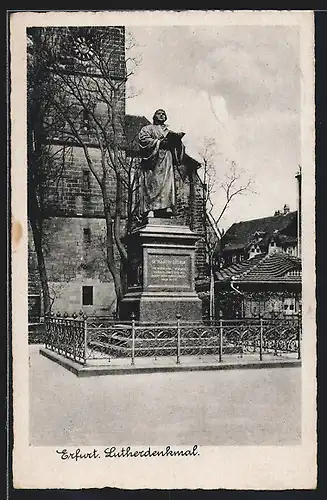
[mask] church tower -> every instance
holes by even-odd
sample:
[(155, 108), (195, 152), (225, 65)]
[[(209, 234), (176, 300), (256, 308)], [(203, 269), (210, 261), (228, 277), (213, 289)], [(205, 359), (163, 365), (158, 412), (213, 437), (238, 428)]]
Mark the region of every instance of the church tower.
[[(83, 149), (68, 133), (66, 124), (59, 123), (57, 116), (53, 118), (54, 128), (58, 123), (58, 129), (50, 137), (52, 153), (56, 159), (58, 175), (48, 179), (45, 189), (44, 252), (51, 298), (54, 302), (54, 310), (71, 313), (81, 311), (89, 315), (107, 315), (114, 310), (115, 296), (112, 279), (105, 261), (105, 225), (102, 196), (100, 188), (86, 161)], [(97, 97), (105, 87), (96, 59), (92, 55), (93, 43), (99, 43), (103, 48), (103, 58), (110, 62), (108, 66), (112, 80), (119, 89), (118, 98), (115, 109), (116, 121), (115, 139), (117, 147), (121, 147), (124, 141), (125, 99), (125, 28), (120, 26), (88, 27), (64, 28), (62, 34), (59, 28), (54, 28), (54, 39), (57, 40), (61, 61), (56, 61), (56, 70), (61, 68), (68, 83), (75, 82), (77, 91), (91, 93), (92, 88), (98, 88)], [(87, 109), (79, 104), (77, 99), (71, 117), (88, 150), (97, 171), (101, 171), (101, 156), (98, 144), (89, 126), (89, 117)], [(38, 276), (32, 235), (29, 233), (29, 307), (32, 317), (39, 303), (38, 296)], [(97, 99), (99, 113), (108, 120), (107, 132), (111, 135), (109, 109)], [(108, 178), (109, 194), (115, 195), (115, 182), (113, 178)], [(66, 95), (71, 99), (73, 92), (68, 87)]]

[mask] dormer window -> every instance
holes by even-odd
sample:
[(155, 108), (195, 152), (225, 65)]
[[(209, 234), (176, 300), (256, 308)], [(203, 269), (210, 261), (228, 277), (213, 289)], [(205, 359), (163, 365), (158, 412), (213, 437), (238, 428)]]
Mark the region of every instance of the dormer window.
[(253, 237), (256, 241), (257, 242), (262, 241), (265, 234), (265, 232), (261, 231), (255, 231), (253, 235)]
[(254, 258), (256, 254), (260, 252), (259, 247), (253, 246), (250, 248), (249, 255), (249, 259)]
[(271, 253), (275, 253), (281, 250), (281, 249), (277, 242), (273, 239), (269, 242), (268, 249), (268, 254)]

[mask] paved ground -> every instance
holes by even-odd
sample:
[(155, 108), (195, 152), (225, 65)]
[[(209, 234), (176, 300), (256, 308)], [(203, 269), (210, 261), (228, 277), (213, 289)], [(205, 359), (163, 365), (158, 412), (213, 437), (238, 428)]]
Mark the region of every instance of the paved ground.
[(35, 445), (119, 445), (123, 444), (138, 445), (186, 445), (190, 444), (207, 445), (290, 445), (300, 443), (301, 367), (220, 371), (118, 375), (87, 378), (79, 378), (62, 367), (39, 354), (37, 346), (31, 346), (30, 365), (30, 444)]

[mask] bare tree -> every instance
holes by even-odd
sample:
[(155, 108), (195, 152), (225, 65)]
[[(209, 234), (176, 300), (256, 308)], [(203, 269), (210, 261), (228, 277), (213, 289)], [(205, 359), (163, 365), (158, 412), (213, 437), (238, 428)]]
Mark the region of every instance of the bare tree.
[[(52, 95), (51, 103), (64, 124), (61, 134), (73, 144), (82, 148), (87, 166), (97, 182), (102, 196), (104, 216), (106, 225), (106, 262), (113, 279), (117, 301), (117, 308), (124, 293), (124, 286), (127, 267), (127, 252), (122, 238), (132, 223), (137, 179), (135, 165), (135, 159), (127, 154), (128, 147), (121, 110), (124, 105), (126, 80), (133, 74), (135, 61), (128, 59), (121, 62), (121, 55), (111, 43), (110, 37), (104, 28), (47, 28), (55, 31), (56, 43), (45, 47), (56, 88)], [(96, 160), (93, 153), (96, 148), (100, 153), (100, 163)], [(114, 197), (111, 191), (113, 185), (116, 187)], [(127, 220), (123, 220), (127, 213)]]
[[(206, 250), (208, 258), (210, 280), (209, 291), (209, 315), (210, 319), (215, 319), (214, 282), (214, 271), (217, 264), (216, 259), (217, 249), (220, 241), (225, 231), (221, 228), (221, 222), (223, 218), (235, 197), (251, 192), (254, 192), (252, 188), (253, 184), (253, 180), (241, 169), (235, 161), (227, 161), (227, 169), (220, 180), (218, 179), (219, 167), (217, 164), (218, 158), (216, 141), (212, 138), (205, 138), (203, 149), (199, 153), (202, 160), (203, 201), (204, 221), (204, 238)], [(217, 195), (218, 192), (222, 193), (223, 197), (222, 205), (219, 212), (215, 213), (215, 206), (212, 201), (213, 195)]]
[(53, 152), (49, 144), (51, 137), (56, 131), (48, 120), (50, 114), (56, 123), (60, 117), (56, 116), (51, 104), (52, 95), (55, 90), (54, 82), (49, 71), (47, 56), (43, 50), (45, 43), (50, 44), (49, 34), (44, 28), (30, 28), (27, 32), (27, 132), (27, 162), (28, 184), (28, 216), (33, 236), (34, 247), (36, 254), (43, 299), (44, 314), (49, 314), (51, 307), (51, 301), (44, 255), (44, 234), (43, 227), (46, 214), (46, 194), (49, 183), (57, 180), (61, 177), (62, 169), (61, 154), (66, 151), (65, 146)]

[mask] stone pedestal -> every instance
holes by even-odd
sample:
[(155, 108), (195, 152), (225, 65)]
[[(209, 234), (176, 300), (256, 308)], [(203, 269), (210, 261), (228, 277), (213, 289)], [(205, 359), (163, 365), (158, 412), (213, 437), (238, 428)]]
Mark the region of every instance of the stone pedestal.
[(130, 263), (130, 270), (128, 276), (128, 291), (120, 305), (119, 315), (121, 320), (130, 320), (133, 312), (137, 320), (144, 322), (151, 322), (156, 321), (161, 322), (176, 321), (176, 315), (180, 314), (183, 321), (200, 321), (202, 317), (202, 303), (195, 291), (195, 242), (199, 237), (186, 226), (176, 225), (176, 222), (169, 219), (157, 219), (153, 218), (145, 225), (136, 229), (133, 233), (129, 235), (127, 243)]

